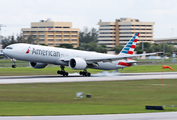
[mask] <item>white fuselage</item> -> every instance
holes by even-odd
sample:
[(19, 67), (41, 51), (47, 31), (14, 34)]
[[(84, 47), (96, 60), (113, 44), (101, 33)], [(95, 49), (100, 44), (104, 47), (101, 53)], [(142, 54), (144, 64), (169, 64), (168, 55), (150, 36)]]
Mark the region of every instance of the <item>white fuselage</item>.
[[(7, 48), (3, 50), (3, 52), (6, 56), (19, 60), (32, 62), (36, 62), (50, 64), (66, 66), (68, 66), (68, 62), (64, 61), (67, 59), (76, 58), (80, 58), (84, 59), (89, 58), (94, 58), (111, 57), (116, 55), (111, 55), (93, 52), (77, 50), (61, 48), (45, 46), (28, 44), (20, 43), (18, 44), (8, 45), (9, 49)], [(88, 68), (100, 69), (105, 70), (113, 70), (121, 68), (127, 67), (129, 66), (119, 65), (117, 64), (120, 62), (127, 62), (124, 60), (115, 60), (117, 61), (101, 62), (97, 62), (98, 66), (88, 66)]]

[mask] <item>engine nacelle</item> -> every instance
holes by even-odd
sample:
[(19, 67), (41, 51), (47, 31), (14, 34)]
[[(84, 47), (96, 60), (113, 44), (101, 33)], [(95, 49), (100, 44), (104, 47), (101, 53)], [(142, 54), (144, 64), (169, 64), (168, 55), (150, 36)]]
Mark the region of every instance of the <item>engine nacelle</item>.
[(86, 61), (80, 58), (73, 58), (71, 59), (70, 59), (69, 63), (69, 67), (73, 69), (81, 70), (86, 68), (87, 66), (87, 65)]
[(29, 63), (29, 64), (32, 68), (39, 69), (45, 68), (47, 65), (46, 63), (40, 63), (36, 62), (38, 63), (32, 62)]

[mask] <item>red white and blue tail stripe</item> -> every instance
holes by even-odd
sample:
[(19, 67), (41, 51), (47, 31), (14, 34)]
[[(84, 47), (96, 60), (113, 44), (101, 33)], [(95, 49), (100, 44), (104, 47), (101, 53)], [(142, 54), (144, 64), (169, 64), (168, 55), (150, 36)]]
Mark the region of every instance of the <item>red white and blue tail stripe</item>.
[(135, 34), (130, 40), (124, 47), (120, 53), (121, 54), (128, 54), (132, 55), (136, 46), (136, 44), (138, 39), (139, 33), (135, 33)]

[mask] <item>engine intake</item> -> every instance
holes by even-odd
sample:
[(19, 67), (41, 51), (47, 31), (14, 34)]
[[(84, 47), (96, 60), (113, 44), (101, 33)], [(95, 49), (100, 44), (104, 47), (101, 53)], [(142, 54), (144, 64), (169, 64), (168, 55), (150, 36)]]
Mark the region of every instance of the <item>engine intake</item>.
[(32, 62), (29, 63), (29, 64), (32, 68), (39, 69), (45, 68), (47, 65), (46, 63), (40, 63), (36, 62), (38, 63)]
[(87, 66), (87, 65), (86, 61), (80, 58), (73, 58), (71, 59), (70, 59), (69, 63), (69, 67), (73, 69), (81, 70), (86, 68)]

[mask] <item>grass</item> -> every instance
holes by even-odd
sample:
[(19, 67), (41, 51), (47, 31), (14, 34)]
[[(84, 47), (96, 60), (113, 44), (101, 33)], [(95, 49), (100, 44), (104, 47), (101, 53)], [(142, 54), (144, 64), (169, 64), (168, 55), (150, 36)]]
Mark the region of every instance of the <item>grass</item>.
[[(176, 94), (177, 88), (176, 89), (177, 84), (176, 79), (172, 80), (173, 79), (165, 80), (165, 85), (160, 85), (161, 80), (154, 80), (132, 81), (126, 81), (92, 82), (86, 82), (68, 83), (32, 84), (16, 84), (0, 85), (0, 116), (19, 115), (69, 115), (98, 114), (106, 114), (129, 113), (135, 113), (156, 112), (160, 111), (145, 110), (145, 105), (173, 105), (173, 104), (177, 105), (177, 98)], [(86, 94), (90, 94), (93, 96), (90, 98), (76, 99), (75, 94), (77, 92), (83, 92)], [(165, 111), (177, 111), (177, 108), (173, 108), (165, 108), (164, 112)]]
[[(48, 66), (50, 67), (47, 67), (43, 69), (36, 69), (28, 67), (24, 68), (26, 67), (9, 68), (0, 68), (0, 76), (15, 76), (32, 75), (57, 75), (57, 70), (60, 70), (60, 67), (58, 66), (52, 66), (54, 67)], [(123, 69), (119, 69), (119, 72), (122, 73), (130, 73), (147, 72), (162, 72), (162, 65), (139, 65), (135, 66), (129, 67)], [(65, 70), (66, 71), (70, 73), (75, 73), (75, 72), (79, 73), (80, 70), (74, 70), (68, 67), (66, 67)], [(90, 69), (87, 69), (89, 73), (95, 74), (93, 73), (103, 72), (103, 70)], [(177, 71), (177, 65), (173, 64), (174, 65), (168, 65), (171, 66), (174, 70), (176, 73)], [(172, 72), (172, 70), (168, 69), (163, 69), (164, 72)]]

